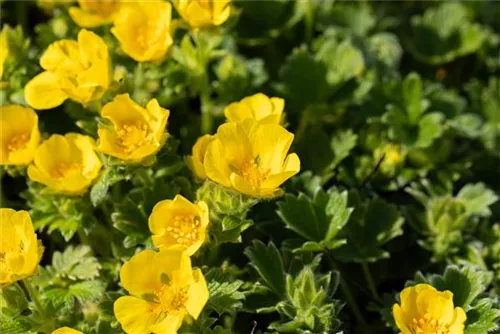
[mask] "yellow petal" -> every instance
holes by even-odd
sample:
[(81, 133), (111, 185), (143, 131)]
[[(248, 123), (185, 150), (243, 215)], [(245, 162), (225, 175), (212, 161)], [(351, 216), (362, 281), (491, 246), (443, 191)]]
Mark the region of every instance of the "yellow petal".
[(188, 312), (194, 319), (197, 319), (204, 307), (208, 299), (209, 294), (207, 284), (205, 279), (200, 269), (195, 269), (192, 274), (194, 281), (190, 286), (188, 291), (187, 300), (185, 305)]
[(298, 156), (294, 153), (289, 155), (285, 161), (283, 167), (283, 171), (272, 175), (267, 178), (264, 182), (261, 187), (265, 189), (274, 189), (278, 187), (291, 177), (297, 174), (300, 170), (300, 161)]
[(42, 72), (27, 83), (24, 89), (25, 99), (28, 104), (35, 109), (41, 110), (54, 108), (62, 104), (69, 96), (63, 91), (62, 91), (58, 83), (57, 77), (52, 72)]
[(454, 312), (454, 314), (452, 322), (449, 328), (449, 334), (463, 334), (464, 328), (464, 324), (466, 320), (466, 314), (462, 308), (460, 307), (455, 307)]
[(205, 172), (208, 178), (224, 186), (229, 187), (231, 186), (230, 176), (232, 173), (229, 167), (229, 162), (226, 160), (224, 147), (221, 141), (217, 139), (215, 139), (208, 144), (204, 159), (204, 166)]
[(83, 66), (80, 61), (80, 52), (78, 42), (73, 40), (60, 40), (51, 44), (43, 54), (40, 60), (40, 64), (42, 68), (48, 71), (64, 70), (66, 72), (77, 72), (83, 70)]
[(159, 323), (154, 324), (149, 327), (150, 332), (157, 334), (177, 334), (177, 330), (181, 327), (183, 321), (184, 313), (180, 312), (179, 314), (169, 314)]
[(451, 292), (447, 291), (443, 292), (435, 291), (429, 289), (424, 291), (419, 292), (417, 298), (417, 307), (421, 315), (422, 314), (426, 314), (430, 315), (432, 319), (440, 320), (447, 324), (451, 323), (454, 313), (452, 296)]
[(281, 172), (283, 164), (294, 138), (294, 135), (281, 126), (273, 124), (262, 124), (256, 131), (255, 137), (260, 139), (254, 141), (253, 152), (254, 150), (254, 156), (260, 156), (261, 166), (265, 169), (270, 169), (272, 174)]
[(114, 312), (115, 316), (125, 332), (131, 334), (148, 334), (151, 332), (148, 328), (156, 322), (157, 315), (151, 311), (154, 306), (144, 300), (133, 296), (125, 296), (117, 299), (114, 304)]
[[(145, 250), (136, 254), (127, 262), (121, 267), (120, 274), (120, 280), (123, 286), (130, 294), (138, 296), (145, 294), (152, 293), (156, 290), (158, 290), (162, 287), (161, 278), (162, 268), (158, 267), (156, 260), (157, 253), (151, 250)], [(140, 275), (136, 274), (140, 272)]]
[(396, 325), (401, 332), (403, 334), (413, 334), (407, 326), (407, 325), (401, 314), (402, 312), (400, 307), (398, 304), (394, 304), (392, 309), (393, 311), (393, 315)]
[(107, 24), (112, 22), (112, 20), (100, 16), (86, 11), (78, 7), (69, 7), (69, 13), (74, 22), (79, 26), (85, 28), (94, 28), (102, 25)]
[(77, 330), (67, 327), (62, 327), (52, 332), (52, 334), (83, 334), (83, 333)]
[(173, 200), (164, 200), (159, 202), (155, 205), (151, 214), (148, 221), (150, 231), (154, 234), (161, 234), (165, 230), (166, 226), (165, 222), (172, 219), (174, 214), (172, 210), (170, 210)]

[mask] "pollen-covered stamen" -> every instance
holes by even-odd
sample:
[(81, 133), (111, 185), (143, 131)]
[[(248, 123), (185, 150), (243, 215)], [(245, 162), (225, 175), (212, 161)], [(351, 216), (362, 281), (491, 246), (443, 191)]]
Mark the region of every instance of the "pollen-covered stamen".
[(56, 165), (56, 167), (52, 169), (51, 174), (54, 178), (61, 179), (77, 174), (81, 173), (83, 167), (81, 163), (60, 163)]
[(176, 315), (184, 308), (187, 301), (187, 290), (170, 284), (171, 285), (165, 285), (154, 293), (157, 303), (158, 304), (154, 306), (159, 313), (164, 315), (171, 314)]
[(447, 325), (440, 319), (439, 320), (431, 317), (431, 315), (427, 313), (422, 318), (416, 319), (418, 318), (413, 318), (410, 327), (412, 333), (417, 334), (435, 333), (436, 334), (449, 334), (449, 326)]
[(119, 126), (116, 132), (117, 137), (119, 144), (123, 147), (125, 151), (131, 151), (139, 147), (144, 144), (147, 140), (148, 132), (148, 126), (144, 123), (140, 121), (134, 121), (136, 122), (127, 123)]
[(169, 224), (167, 231), (171, 237), (175, 239), (177, 243), (187, 246), (190, 246), (198, 240), (198, 233), (200, 226), (200, 217), (192, 215), (176, 215), (173, 219)]
[(19, 134), (12, 137), (7, 145), (7, 149), (9, 156), (14, 154), (19, 151), (27, 148), (29, 142), (30, 136), (28, 133), (21, 133), (23, 134)]
[(252, 161), (245, 164), (241, 169), (241, 175), (251, 186), (258, 189), (261, 185), (267, 178), (270, 172), (270, 170), (262, 168), (260, 165), (260, 160), (257, 158)]

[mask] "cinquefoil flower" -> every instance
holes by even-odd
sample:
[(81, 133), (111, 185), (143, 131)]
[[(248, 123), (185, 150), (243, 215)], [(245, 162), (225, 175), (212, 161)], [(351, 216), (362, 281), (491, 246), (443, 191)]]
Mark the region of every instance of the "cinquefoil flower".
[(69, 133), (64, 136), (57, 134), (52, 135), (49, 139), (45, 140), (38, 148), (35, 155), (34, 162), (28, 167), (28, 175), (31, 180), (42, 183), (57, 193), (80, 194), (86, 191), (86, 190), (98, 176), (101, 168), (102, 164), (94, 150), (95, 146), (94, 140), (91, 137), (74, 133)]
[(51, 334), (83, 334), (82, 332), (68, 327), (62, 327), (52, 332)]
[(69, 13), (74, 22), (79, 26), (83, 28), (94, 28), (103, 25), (112, 23), (119, 13), (122, 4), (122, 0), (78, 0), (79, 7), (72, 7), (69, 9)]
[(167, 136), (165, 131), (170, 111), (160, 107), (156, 99), (150, 100), (145, 108), (141, 107), (132, 100), (128, 94), (122, 94), (115, 97), (113, 101), (106, 104), (101, 111), (101, 115), (112, 123), (112, 126), (99, 126), (98, 133), (100, 140), (98, 150), (107, 154), (129, 162), (138, 162), (148, 156), (155, 154), (161, 148), (165, 141)]
[(36, 150), (40, 140), (40, 135), (38, 127), (38, 116), (33, 109), (17, 105), (9, 105), (1, 107), (0, 118), (0, 139), (1, 137), (0, 165), (28, 165), (33, 159)]
[(163, 200), (156, 204), (149, 218), (149, 226), (150, 230), (153, 234), (152, 239), (154, 245), (160, 249), (164, 248), (168, 249), (184, 251), (190, 256), (198, 250), (205, 240), (206, 230), (209, 220), (209, 213), (207, 204), (202, 201), (193, 204), (181, 195), (176, 195), (173, 200)]
[(433, 286), (426, 284), (418, 284), (418, 285), (406, 288), (400, 293), (400, 297), (401, 305), (397, 304), (393, 305), (393, 313), (396, 324), (402, 334), (428, 334), (464, 334), (464, 323), (466, 319), (466, 315), (463, 309), (459, 307), (454, 307), (453, 300), (453, 294), (449, 291), (439, 292)]
[(45, 71), (34, 77), (25, 87), (25, 98), (28, 104), (36, 109), (50, 109), (58, 106), (68, 99), (84, 104), (102, 97), (109, 84), (109, 61), (108, 48), (102, 38), (92, 32), (82, 29), (78, 35), (78, 41), (70, 40), (62, 40), (52, 43), (41, 57), (40, 64)]
[(28, 212), (23, 210), (17, 211), (7, 208), (0, 208), (0, 285), (6, 285), (35, 274), (43, 249), (39, 244)]
[(279, 186), (288, 179), (300, 171), (300, 160), (296, 154), (287, 154), (293, 140), (294, 135), (281, 126), (274, 124), (262, 124), (252, 119), (246, 119), (237, 123), (227, 123), (220, 126), (214, 139), (209, 143), (204, 159), (205, 171), (209, 179), (220, 184), (225, 187), (230, 188), (247, 195), (255, 197), (272, 197), (280, 193)]
[(126, 6), (117, 18), (111, 31), (119, 41), (122, 49), (128, 56), (139, 62), (161, 60), (166, 54), (168, 50), (173, 43), (171, 21), (171, 4), (163, 1), (140, 1), (133, 5)]
[(270, 98), (261, 93), (259, 93), (245, 98), (238, 102), (232, 103), (223, 110), (228, 122), (237, 122), (249, 118), (255, 119), (263, 123), (279, 124), (283, 121), (284, 99), (276, 97)]
[(164, 334), (175, 334), (181, 325), (185, 315), (188, 314), (197, 319), (208, 299), (208, 288), (204, 277), (200, 269), (192, 270), (189, 256), (184, 252), (169, 250), (161, 250), (157, 252), (150, 250), (145, 250), (135, 255), (121, 267), (120, 278), (123, 287), (132, 295), (119, 298), (114, 304), (114, 314), (125, 332), (129, 334), (147, 334), (151, 333)]
[(209, 28), (213, 26), (218, 26), (224, 23), (229, 17), (231, 13), (231, 0), (173, 0), (174, 5), (181, 16), (191, 27), (196, 29), (201, 28)]
[(188, 166), (194, 174), (198, 179), (202, 180), (206, 179), (206, 176), (204, 164), (204, 159), (205, 153), (209, 143), (213, 140), (214, 136), (207, 134), (197, 139), (197, 140), (192, 149), (192, 155), (186, 157), (186, 162)]

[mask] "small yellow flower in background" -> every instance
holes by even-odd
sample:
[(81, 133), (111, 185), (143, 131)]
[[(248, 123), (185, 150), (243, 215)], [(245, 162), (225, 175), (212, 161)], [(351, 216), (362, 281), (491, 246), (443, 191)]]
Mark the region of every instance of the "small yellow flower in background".
[(114, 100), (106, 104), (103, 108), (101, 112), (102, 117), (108, 119), (112, 124), (112, 126), (106, 126), (100, 125), (98, 131), (100, 142), (98, 148), (99, 151), (129, 162), (139, 162), (144, 158), (154, 154), (159, 151), (166, 139), (167, 135), (165, 131), (170, 111), (160, 107), (156, 99), (150, 100), (145, 108), (141, 107), (132, 100), (128, 94), (122, 94), (115, 97)]
[(270, 98), (261, 93), (259, 93), (245, 98), (238, 102), (232, 103), (223, 110), (228, 122), (237, 122), (247, 118), (251, 118), (263, 123), (280, 124), (283, 118), (284, 103), (284, 99), (274, 97)]
[(134, 5), (126, 6), (117, 18), (111, 31), (118, 40), (123, 51), (130, 57), (139, 62), (160, 60), (165, 57), (166, 53), (173, 43), (171, 21), (171, 4), (163, 1), (141, 1)]
[(40, 140), (40, 135), (38, 127), (38, 116), (33, 109), (17, 105), (8, 105), (0, 108), (0, 136), (1, 140), (0, 165), (28, 165), (33, 159)]
[(281, 126), (274, 124), (263, 124), (250, 118), (241, 122), (224, 124), (219, 127), (214, 140), (209, 143), (205, 154), (204, 165), (207, 177), (217, 183), (247, 195), (255, 197), (273, 197), (280, 193), (279, 186), (288, 179), (300, 171), (300, 160), (296, 154), (286, 155), (293, 141), (294, 135)]
[(53, 11), (54, 8), (59, 5), (64, 5), (64, 6), (72, 4), (76, 0), (37, 0), (36, 2), (38, 7), (42, 8), (48, 14)]
[(68, 98), (77, 102), (84, 104), (102, 97), (109, 84), (109, 59), (108, 48), (103, 39), (92, 32), (82, 29), (78, 35), (78, 41), (70, 40), (62, 40), (52, 43), (41, 57), (40, 64), (45, 71), (34, 77), (25, 87), (25, 98), (28, 104), (36, 109), (49, 109), (59, 106)]
[(111, 24), (119, 13), (122, 4), (120, 0), (78, 0), (79, 7), (72, 7), (69, 9), (69, 13), (74, 22), (79, 26), (83, 28), (94, 28), (102, 25)]
[(384, 157), (380, 165), (380, 170), (385, 174), (389, 176), (393, 176), (396, 172), (397, 169), (403, 165), (405, 159), (405, 155), (403, 151), (400, 146), (393, 144), (386, 144), (374, 150), (373, 156), (374, 160), (374, 164), (378, 164), (383, 154)]
[(231, 13), (231, 0), (174, 0), (173, 3), (180, 15), (191, 27), (196, 29), (222, 25), (229, 17)]
[(9, 54), (8, 39), (8, 31), (9, 27), (8, 26), (4, 26), (0, 33), (0, 79), (2, 78), (5, 64), (7, 58)]
[(82, 332), (68, 327), (62, 327), (52, 332), (51, 334), (83, 334)]
[(84, 192), (98, 176), (101, 168), (102, 164), (94, 150), (95, 146), (94, 140), (91, 137), (74, 133), (70, 133), (63, 136), (58, 134), (53, 135), (39, 146), (36, 152), (33, 164), (28, 167), (28, 175), (31, 180), (41, 183), (58, 193), (75, 194), (80, 194)]
[(132, 296), (120, 297), (114, 304), (114, 314), (125, 332), (129, 334), (146, 334), (150, 333), (165, 334), (175, 334), (182, 323), (184, 316), (188, 314), (197, 319), (208, 299), (208, 288), (204, 277), (200, 269), (192, 269), (189, 256), (184, 252), (169, 250), (161, 250), (157, 252), (150, 250), (145, 250), (135, 255), (123, 265), (120, 271), (120, 279), (123, 286)]
[(22, 279), (35, 273), (43, 251), (43, 247), (39, 246), (38, 240), (33, 228), (32, 222), (28, 212), (23, 210), (17, 211), (7, 208), (0, 208), (0, 285), (6, 285)]
[(402, 334), (428, 333), (443, 334), (464, 334), (464, 323), (466, 319), (466, 315), (463, 309), (459, 307), (454, 308), (453, 299), (453, 294), (449, 291), (439, 292), (433, 286), (426, 284), (418, 284), (418, 285), (406, 288), (400, 294), (401, 305), (394, 304), (393, 309), (393, 313), (396, 324)]
[(163, 200), (156, 204), (149, 218), (149, 229), (153, 233), (152, 240), (155, 247), (175, 250), (184, 251), (190, 256), (198, 250), (205, 240), (206, 230), (209, 220), (209, 213), (207, 204), (202, 201), (195, 204), (192, 203), (181, 195), (176, 195), (173, 200)]
[(192, 156), (186, 157), (186, 161), (188, 166), (192, 171), (196, 177), (202, 180), (206, 179), (206, 176), (204, 164), (204, 159), (205, 153), (209, 143), (213, 140), (214, 136), (207, 134), (197, 139), (197, 140), (192, 149)]

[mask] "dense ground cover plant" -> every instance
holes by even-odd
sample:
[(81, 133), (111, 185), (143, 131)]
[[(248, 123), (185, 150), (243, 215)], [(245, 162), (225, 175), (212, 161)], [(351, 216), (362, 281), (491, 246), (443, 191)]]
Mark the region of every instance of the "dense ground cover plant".
[(1, 131), (0, 264), (0, 333), (102, 334), (107, 333), (340, 333), (469, 334), (500, 333), (500, 88), (500, 4), (492, 1), (458, 2), (270, 1), (53, 1), (1, 1), (0, 66)]

